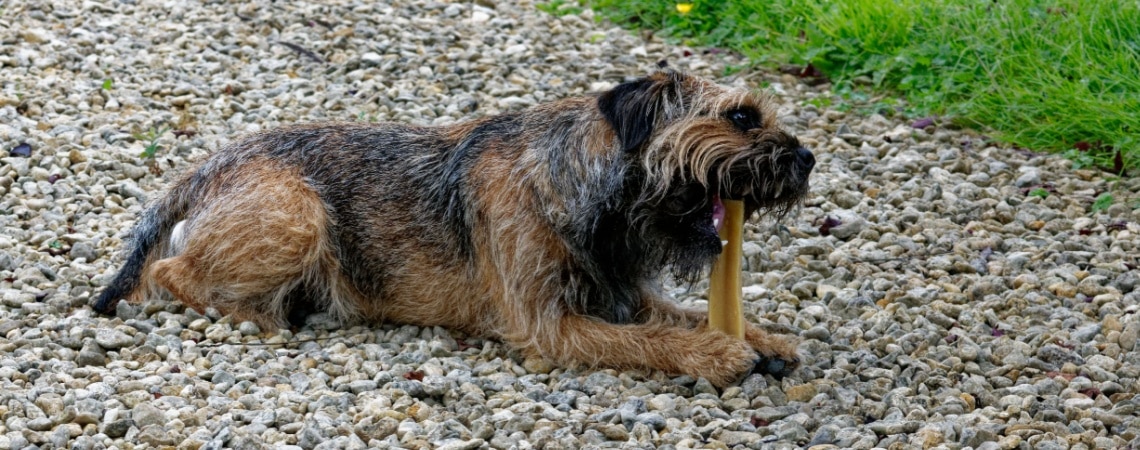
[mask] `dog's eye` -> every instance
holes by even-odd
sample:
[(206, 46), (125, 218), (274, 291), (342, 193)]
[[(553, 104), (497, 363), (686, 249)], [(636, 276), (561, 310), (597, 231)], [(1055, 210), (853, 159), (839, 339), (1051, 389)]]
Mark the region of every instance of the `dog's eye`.
[(760, 127), (760, 118), (758, 112), (752, 109), (743, 108), (729, 111), (726, 115), (728, 120), (733, 123), (734, 126), (742, 131), (746, 131)]

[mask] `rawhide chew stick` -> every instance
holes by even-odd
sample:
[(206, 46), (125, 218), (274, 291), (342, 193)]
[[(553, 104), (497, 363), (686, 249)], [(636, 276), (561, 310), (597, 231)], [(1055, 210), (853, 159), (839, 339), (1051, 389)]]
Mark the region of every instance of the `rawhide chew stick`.
[(708, 313), (710, 328), (743, 339), (744, 331), (743, 304), (741, 271), (744, 210), (743, 202), (739, 200), (723, 200), (724, 210), (723, 224), (719, 232), (720, 239), (725, 243), (720, 256), (713, 266), (710, 278)]

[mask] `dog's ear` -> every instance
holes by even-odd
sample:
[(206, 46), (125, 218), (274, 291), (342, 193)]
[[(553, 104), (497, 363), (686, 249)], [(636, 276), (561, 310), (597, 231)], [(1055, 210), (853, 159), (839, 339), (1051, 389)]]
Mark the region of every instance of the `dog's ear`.
[(671, 76), (652, 76), (621, 84), (601, 94), (597, 100), (598, 107), (604, 118), (614, 130), (622, 146), (623, 151), (629, 152), (640, 148), (651, 135), (658, 119), (661, 102), (660, 95)]

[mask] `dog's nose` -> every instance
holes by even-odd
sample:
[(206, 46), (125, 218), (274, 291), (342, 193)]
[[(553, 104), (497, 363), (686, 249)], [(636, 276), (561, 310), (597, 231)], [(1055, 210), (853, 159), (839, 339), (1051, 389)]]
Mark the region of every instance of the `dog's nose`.
[(815, 159), (813, 153), (806, 148), (800, 147), (795, 150), (795, 160), (797, 165), (805, 169), (805, 171), (809, 171), (815, 166)]

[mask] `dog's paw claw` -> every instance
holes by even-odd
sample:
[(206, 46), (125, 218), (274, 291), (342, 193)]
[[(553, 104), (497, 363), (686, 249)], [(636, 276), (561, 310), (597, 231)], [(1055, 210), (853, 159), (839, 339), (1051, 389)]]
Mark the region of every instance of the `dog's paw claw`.
[(762, 355), (755, 360), (751, 373), (756, 374), (765, 374), (773, 376), (775, 379), (780, 380), (786, 376), (791, 374), (799, 364), (799, 358), (793, 358), (788, 360), (778, 357), (770, 357)]

